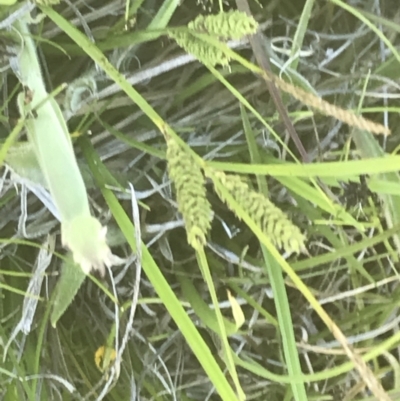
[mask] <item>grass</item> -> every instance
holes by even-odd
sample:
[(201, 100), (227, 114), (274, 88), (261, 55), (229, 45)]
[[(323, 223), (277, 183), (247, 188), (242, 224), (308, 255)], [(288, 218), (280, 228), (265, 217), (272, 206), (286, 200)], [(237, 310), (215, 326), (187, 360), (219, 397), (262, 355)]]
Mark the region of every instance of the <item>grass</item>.
[[(273, 74), (337, 106), (391, 128), (391, 136), (375, 136), (366, 129), (351, 127), (308, 104), (281, 91), (281, 102), (310, 161), (302, 162), (302, 152), (290, 141), (288, 124), (282, 121), (267, 88), (272, 76), (253, 61), (250, 43), (229, 51), (213, 37), (203, 38), (209, 45), (216, 44), (232, 58), (229, 68), (213, 67), (194, 61), (132, 85), (128, 82), (138, 71), (146, 71), (184, 52), (167, 35), (169, 27), (182, 27), (205, 10), (191, 2), (165, 1), (156, 9), (150, 1), (110, 2), (106, 5), (94, 0), (72, 6), (66, 2), (52, 8), (39, 6), (46, 17), (31, 29), (38, 41), (49, 92), (65, 81), (70, 87), (56, 98), (67, 116), (76, 154), (87, 185), (92, 211), (109, 229), (109, 240), (115, 253), (130, 260), (130, 264), (112, 268), (112, 276), (83, 278), (60, 246), (58, 222), (38, 198), (19, 187), (34, 189), (34, 185), (8, 174), (3, 176), (1, 192), (0, 342), (5, 358), (0, 367), (0, 394), (7, 400), (101, 399), (202, 400), (395, 400), (399, 397), (398, 266), (400, 216), (398, 202), (400, 160), (397, 151), (398, 22), (394, 1), (366, 1), (357, 8), (338, 0), (264, 2), (264, 9), (250, 2), (255, 19), (261, 23), (272, 17), (263, 34)], [(207, 192), (214, 216), (206, 247), (195, 250), (188, 244), (173, 185), (168, 181), (165, 138), (173, 138), (207, 176)], [(215, 170), (244, 175), (251, 188), (263, 194), (287, 214), (306, 236), (306, 252), (296, 255), (278, 250), (258, 219), (230, 193)], [(0, 132), (4, 141), (0, 153), (2, 162), (25, 123), (19, 119), (15, 98), (20, 90), (6, 55), (14, 45), (5, 29), (0, 32), (0, 57), (4, 98)], [(95, 97), (110, 85), (118, 85), (112, 96)], [(202, 5), (217, 12), (221, 4), (209, 1)], [(16, 10), (0, 6), (2, 18)], [(61, 302), (61, 311), (54, 319), (54, 305)], [(268, 38), (286, 37), (275, 46)], [(70, 291), (57, 289), (64, 280)], [(229, 301), (228, 288), (237, 302)], [(239, 9), (247, 2), (237, 1)]]

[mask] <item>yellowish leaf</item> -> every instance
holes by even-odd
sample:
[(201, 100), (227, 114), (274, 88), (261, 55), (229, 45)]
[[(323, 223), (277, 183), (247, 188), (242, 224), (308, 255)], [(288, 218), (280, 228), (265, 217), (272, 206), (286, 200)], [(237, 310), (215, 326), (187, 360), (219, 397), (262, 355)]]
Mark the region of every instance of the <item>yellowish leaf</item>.
[(98, 369), (102, 372), (106, 372), (111, 366), (115, 360), (116, 358), (116, 350), (113, 348), (106, 346), (101, 346), (96, 350), (94, 360), (95, 358), (95, 363)]
[(245, 317), (241, 307), (236, 299), (231, 293), (228, 289), (227, 291), (228, 299), (231, 305), (232, 312), (234, 320), (235, 320), (236, 328), (238, 329), (243, 325), (245, 321)]

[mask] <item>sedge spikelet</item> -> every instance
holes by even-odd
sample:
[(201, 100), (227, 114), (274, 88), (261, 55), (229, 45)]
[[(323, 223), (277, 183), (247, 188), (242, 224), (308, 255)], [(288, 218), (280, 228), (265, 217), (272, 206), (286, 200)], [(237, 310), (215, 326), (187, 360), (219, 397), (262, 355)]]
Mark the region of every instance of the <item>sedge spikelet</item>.
[(234, 39), (241, 39), (247, 35), (254, 34), (257, 30), (258, 24), (254, 18), (238, 10), (232, 10), (227, 12), (223, 12), (215, 15), (200, 15), (188, 24), (188, 28), (195, 31), (200, 32), (208, 33), (216, 36), (223, 40)]
[[(298, 227), (291, 222), (283, 211), (276, 206), (267, 198), (263, 195), (251, 189), (247, 183), (242, 180), (242, 178), (236, 175), (228, 175), (219, 171), (213, 173), (221, 182), (229, 193), (257, 224), (270, 239), (273, 244), (279, 248), (283, 248), (285, 251), (299, 253), (305, 251), (305, 237), (301, 232)], [(225, 196), (215, 187), (218, 196), (229, 206), (229, 204)]]
[(194, 56), (203, 63), (207, 65), (215, 66), (219, 64), (223, 66), (229, 64), (230, 58), (222, 50), (206, 42), (191, 34), (191, 32), (203, 33), (207, 33), (223, 41), (231, 39), (240, 39), (248, 35), (254, 34), (257, 30), (258, 24), (253, 17), (237, 10), (227, 12), (222, 12), (218, 14), (205, 16), (201, 15), (188, 24), (188, 31), (170, 31), (169, 36), (173, 38), (177, 43), (181, 47)]
[(177, 197), (178, 208), (184, 219), (188, 242), (194, 249), (198, 250), (206, 244), (206, 236), (211, 226), (212, 214), (211, 206), (206, 197), (205, 179), (200, 168), (189, 154), (183, 151), (176, 141), (171, 138), (167, 138), (167, 155), (169, 175), (175, 186)]
[(215, 66), (219, 64), (225, 66), (229, 64), (230, 58), (220, 49), (208, 43), (202, 41), (188, 32), (170, 32), (170, 36), (176, 41), (179, 46), (183, 48), (186, 52), (191, 54), (204, 64), (206, 65)]

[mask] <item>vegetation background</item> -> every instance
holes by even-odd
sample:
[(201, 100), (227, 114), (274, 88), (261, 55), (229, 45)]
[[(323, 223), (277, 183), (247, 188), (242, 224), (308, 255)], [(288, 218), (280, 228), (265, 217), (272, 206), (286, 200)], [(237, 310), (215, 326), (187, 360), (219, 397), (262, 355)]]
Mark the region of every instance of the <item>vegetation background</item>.
[[(398, 123), (400, 9), (396, 0), (269, 0), (249, 1), (252, 14), (260, 26), (261, 43), (276, 76), (339, 107), (364, 116), (393, 130), (390, 136), (376, 136), (319, 112), (283, 91), (280, 99), (312, 166), (303, 166), (304, 157), (290, 138), (287, 122), (282, 120), (262, 73), (256, 69), (258, 55), (247, 41), (233, 50), (248, 62), (232, 59), (229, 66), (208, 66), (193, 60), (177, 67), (172, 63), (186, 53), (171, 37), (171, 28), (185, 26), (199, 16), (237, 9), (242, 1), (101, 0), (68, 0), (49, 8), (39, 4), (46, 17), (32, 28), (49, 92), (65, 82), (70, 86), (56, 98), (64, 110), (94, 212), (107, 227), (114, 252), (131, 262), (112, 269), (113, 276), (82, 278), (64, 253), (59, 240), (59, 223), (32, 189), (32, 167), (12, 176), (5, 167), (1, 187), (0, 210), (1, 263), (0, 268), (0, 346), (5, 358), (0, 364), (0, 400), (236, 400), (400, 400), (398, 247), (400, 179), (397, 175)], [(167, 123), (191, 149), (183, 148), (184, 156), (207, 174), (207, 198), (215, 214), (205, 248), (196, 251), (189, 245), (174, 186), (169, 180), (165, 138), (159, 128)], [(259, 222), (245, 216), (252, 206), (224, 202), (210, 168), (244, 175), (249, 193), (263, 193), (304, 233), (306, 250), (298, 254), (277, 249), (269, 238), (279, 224), (270, 216)], [(2, 97), (0, 134), (5, 141), (19, 118), (15, 97), (21, 88), (10, 63), (16, 47), (9, 25), (3, 24), (24, 2), (8, 6), (0, 1), (0, 50)], [(123, 92), (101, 62), (94, 63), (93, 43), (127, 80), (133, 79), (136, 97)], [(140, 205), (140, 235), (133, 227), (131, 182)], [(141, 263), (133, 263), (138, 256), (135, 239), (141, 236), (144, 245)], [(61, 272), (72, 275), (64, 279), (70, 291), (57, 289)], [(119, 347), (124, 336), (129, 339), (122, 355)], [(86, 35), (86, 42), (74, 33), (73, 26)]]

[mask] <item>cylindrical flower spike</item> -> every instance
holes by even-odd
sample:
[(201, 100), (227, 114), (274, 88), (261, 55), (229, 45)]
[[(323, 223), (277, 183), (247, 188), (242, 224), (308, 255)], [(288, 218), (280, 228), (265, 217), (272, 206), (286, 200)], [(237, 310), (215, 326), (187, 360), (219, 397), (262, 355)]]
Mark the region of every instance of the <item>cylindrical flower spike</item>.
[(177, 196), (178, 207), (184, 219), (188, 242), (193, 248), (197, 250), (203, 247), (206, 243), (206, 237), (211, 225), (211, 221), (213, 216), (211, 206), (206, 197), (205, 179), (200, 168), (188, 153), (187, 154), (173, 138), (167, 138), (167, 155), (169, 176), (175, 185)]
[[(228, 175), (221, 171), (214, 171), (213, 173), (221, 182), (225, 188), (236, 201), (260, 227), (276, 247), (282, 248), (286, 251), (295, 253), (306, 252), (305, 242), (306, 238), (301, 232), (299, 228), (292, 223), (284, 212), (276, 206), (267, 198), (262, 194), (257, 192), (250, 188), (248, 184), (242, 180), (241, 176), (230, 174)], [(224, 194), (215, 187), (215, 189), (220, 199), (229, 205)]]

